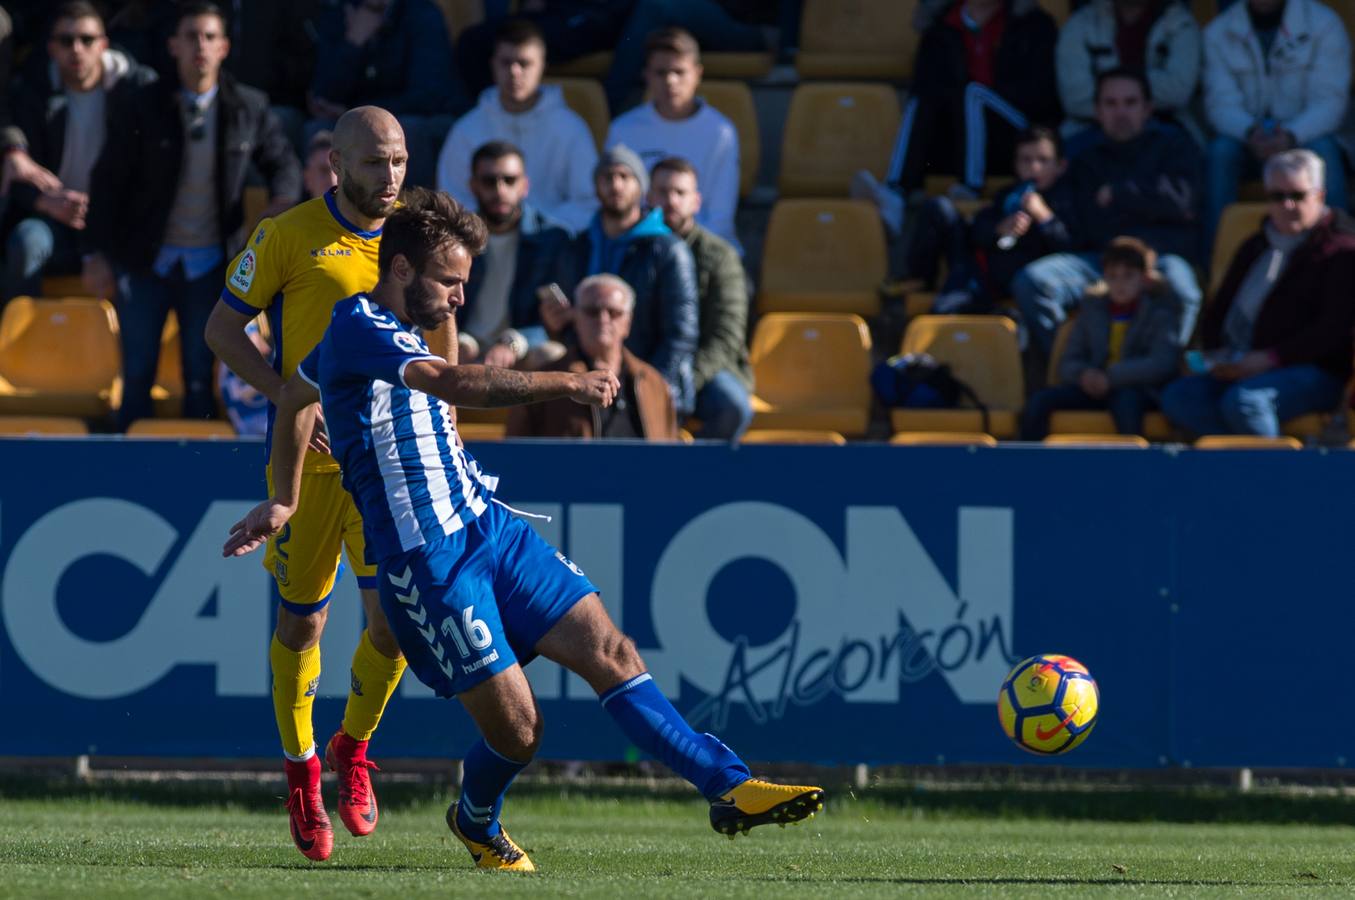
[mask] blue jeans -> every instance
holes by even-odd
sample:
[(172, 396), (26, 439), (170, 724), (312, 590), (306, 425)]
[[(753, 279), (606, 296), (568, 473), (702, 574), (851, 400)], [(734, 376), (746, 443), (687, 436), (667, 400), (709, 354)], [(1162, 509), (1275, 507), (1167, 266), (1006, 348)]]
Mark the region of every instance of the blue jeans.
[(1175, 380), (1164, 390), (1161, 400), (1162, 410), (1175, 425), (1195, 435), (1240, 434), (1279, 436), (1283, 422), (1305, 414), (1333, 410), (1341, 400), (1344, 384), (1341, 379), (1312, 365), (1298, 365), (1275, 369), (1239, 382), (1222, 381), (1207, 375), (1192, 375)]
[[(1077, 307), (1086, 289), (1101, 277), (1100, 253), (1061, 253), (1047, 256), (1025, 267), (1013, 280), (1012, 291), (1031, 339), (1031, 347), (1047, 357), (1052, 348), (1054, 336), (1070, 310)], [(1192, 267), (1183, 257), (1169, 254), (1158, 257), (1158, 270), (1175, 295), (1181, 311), (1181, 341), (1188, 344), (1203, 297)]]
[(1027, 401), (1021, 416), (1020, 439), (1027, 441), (1040, 441), (1048, 434), (1051, 414), (1060, 410), (1109, 410), (1119, 434), (1133, 435), (1141, 433), (1144, 414), (1156, 405), (1147, 387), (1131, 386), (1112, 389), (1106, 397), (1094, 398), (1083, 391), (1077, 384), (1067, 384), (1043, 389), (1033, 394)]
[(649, 34), (663, 27), (680, 26), (693, 34), (703, 52), (756, 52), (768, 49), (763, 31), (759, 26), (746, 24), (734, 18), (716, 0), (637, 0), (616, 43), (613, 62), (604, 85), (609, 106), (614, 116), (624, 110), (630, 94), (637, 89), (645, 62), (645, 41)]
[[(1206, 248), (1212, 248), (1215, 234), (1223, 209), (1237, 199), (1239, 185), (1242, 180), (1259, 177), (1263, 168), (1262, 162), (1256, 159), (1244, 142), (1221, 135), (1211, 139), (1207, 150), (1205, 224)], [(1334, 136), (1328, 135), (1301, 145), (1319, 156), (1325, 162), (1327, 203), (1330, 207), (1347, 209), (1347, 192), (1344, 154)]]
[(39, 216), (21, 220), (8, 237), (5, 250), (5, 272), (2, 299), (6, 301), (16, 296), (41, 296), (41, 279), (44, 271), (59, 271), (64, 274), (79, 272), (80, 264), (76, 231), (60, 223)]
[(695, 415), (703, 424), (696, 438), (737, 441), (749, 427), (753, 414), (749, 393), (737, 376), (728, 370), (720, 370), (699, 391), (696, 398)]
[(169, 310), (174, 308), (179, 322), (182, 372), (185, 390), (183, 412), (185, 418), (204, 419), (213, 417), (216, 409), (212, 388), (214, 356), (205, 339), (205, 325), (219, 295), (225, 275), (223, 265), (194, 280), (186, 280), (178, 266), (165, 279), (151, 272), (120, 277), (117, 305), (123, 361), (123, 397), (118, 416), (119, 427), (123, 430), (135, 420), (153, 416), (151, 396), (159, 361), (162, 334)]

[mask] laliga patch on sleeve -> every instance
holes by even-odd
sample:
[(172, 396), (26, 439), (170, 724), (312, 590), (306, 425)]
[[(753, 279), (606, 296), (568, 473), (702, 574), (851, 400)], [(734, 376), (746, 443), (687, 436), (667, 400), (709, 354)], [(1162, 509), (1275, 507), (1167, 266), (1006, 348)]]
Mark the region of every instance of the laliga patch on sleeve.
[(413, 335), (409, 333), (401, 331), (392, 335), (395, 344), (401, 349), (410, 354), (419, 354), (428, 352), (420, 340)]
[(229, 283), (241, 291), (247, 293), (250, 289), (256, 270), (256, 259), (254, 250), (251, 248), (246, 250), (229, 279)]

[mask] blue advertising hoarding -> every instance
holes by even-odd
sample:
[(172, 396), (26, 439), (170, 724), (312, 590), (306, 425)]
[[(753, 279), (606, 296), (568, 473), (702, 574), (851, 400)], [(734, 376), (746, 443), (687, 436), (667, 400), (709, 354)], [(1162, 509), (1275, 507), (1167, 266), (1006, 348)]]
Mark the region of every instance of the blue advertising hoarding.
[[(1102, 716), (1092, 737), (1062, 763), (1091, 766), (1345, 766), (1355, 732), (1343, 704), (1355, 682), (1346, 660), (1355, 614), (1348, 600), (1348, 511), (1355, 506), (1355, 454), (889, 447), (661, 446), (524, 442), (473, 446), (484, 467), (503, 476), (500, 497), (517, 507), (553, 516), (535, 525), (597, 582), (613, 618), (635, 639), (659, 685), (700, 730), (714, 731), (748, 759), (836, 763), (1013, 763), (1033, 761), (1002, 737), (993, 705), (1010, 662), (1040, 652), (1070, 653), (1088, 665), (1102, 688)], [(267, 648), (275, 609), (260, 556), (228, 561), (219, 554), (228, 527), (263, 495), (258, 443), (7, 440), (0, 450), (0, 700), (21, 728), (0, 735), (0, 755), (273, 756), (278, 751), (269, 696)], [(540, 659), (526, 668), (546, 717), (543, 757), (625, 759), (629, 748), (583, 681)], [(410, 674), (393, 699), (372, 748), (377, 757), (460, 757), (474, 729), (459, 705), (435, 699)], [(362, 612), (350, 577), (331, 602), (315, 722), (322, 740), (340, 719)]]

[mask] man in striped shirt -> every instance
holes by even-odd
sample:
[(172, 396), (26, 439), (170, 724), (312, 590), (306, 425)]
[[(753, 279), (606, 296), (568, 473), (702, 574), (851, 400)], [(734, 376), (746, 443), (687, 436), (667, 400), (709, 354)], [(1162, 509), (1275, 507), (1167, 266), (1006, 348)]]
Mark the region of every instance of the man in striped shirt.
[(363, 516), (367, 556), (378, 568), (382, 607), (412, 670), (440, 696), (459, 698), (483, 735), (465, 754), (462, 794), (447, 812), (447, 823), (481, 868), (533, 871), (533, 863), (498, 823), (505, 792), (539, 747), (543, 723), (521, 665), (541, 654), (585, 678), (630, 740), (686, 778), (711, 802), (711, 826), (730, 837), (758, 824), (798, 822), (822, 806), (820, 788), (776, 785), (752, 778), (744, 762), (712, 735), (695, 733), (654, 685), (633, 643), (615, 627), (585, 573), (492, 498), (498, 483), (458, 443), (449, 405), (498, 407), (563, 398), (606, 407), (615, 397), (619, 384), (611, 371), (524, 373), (495, 367), (454, 365), (431, 353), (413, 328), (435, 330), (462, 304), (472, 256), (484, 249), (487, 232), (478, 218), (446, 195), (416, 190), (385, 222), (375, 289), (339, 302), (323, 339), (282, 391), (273, 431), (274, 495), (233, 528), (224, 553), (243, 556), (282, 528), (296, 508), (304, 450), (321, 403), (344, 484)]

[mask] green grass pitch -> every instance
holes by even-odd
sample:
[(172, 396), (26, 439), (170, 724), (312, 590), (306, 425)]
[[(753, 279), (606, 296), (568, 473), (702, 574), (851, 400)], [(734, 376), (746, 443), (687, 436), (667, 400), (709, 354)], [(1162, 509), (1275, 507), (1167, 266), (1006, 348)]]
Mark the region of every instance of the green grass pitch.
[[(1210, 801), (1092, 794), (1063, 803), (1035, 792), (1033, 802), (1013, 804), (1007, 792), (937, 795), (834, 792), (824, 813), (797, 828), (762, 827), (734, 842), (709, 830), (704, 804), (679, 792), (527, 786), (510, 796), (504, 820), (539, 868), (536, 876), (478, 872), (441, 821), (447, 798), (427, 788), (390, 791), (375, 835), (352, 839), (335, 818), (335, 852), (326, 864), (310, 864), (291, 847), (281, 802), (274, 808), (267, 785), (201, 796), (188, 786), (90, 792), (0, 789), (0, 897), (394, 897), (505, 896), (761, 898), (784, 895), (1029, 897), (1106, 895), (1158, 897), (1355, 896), (1355, 829), (1340, 824), (1352, 807), (1345, 801), (1289, 800), (1281, 807), (1239, 808), (1235, 797)], [(1229, 822), (1241, 815), (1258, 815), (1270, 824)], [(1296, 817), (1323, 824), (1282, 824)], [(1161, 817), (1220, 821), (1149, 821)], [(1105, 812), (1099, 822), (1082, 814)]]

